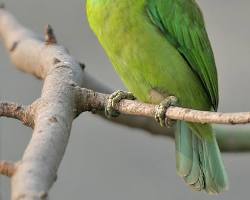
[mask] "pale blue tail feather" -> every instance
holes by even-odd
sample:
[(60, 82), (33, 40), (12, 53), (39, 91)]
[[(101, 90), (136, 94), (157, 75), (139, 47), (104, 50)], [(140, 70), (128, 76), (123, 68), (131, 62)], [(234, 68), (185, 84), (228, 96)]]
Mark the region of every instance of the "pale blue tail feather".
[(203, 190), (210, 194), (216, 194), (222, 192), (228, 188), (228, 180), (227, 176), (222, 160), (217, 142), (214, 134), (211, 131), (211, 136), (207, 138), (205, 137), (200, 137), (193, 133), (189, 125), (184, 122), (178, 121), (177, 124), (175, 136), (176, 148), (176, 162), (177, 172), (192, 189), (197, 191), (201, 191)]

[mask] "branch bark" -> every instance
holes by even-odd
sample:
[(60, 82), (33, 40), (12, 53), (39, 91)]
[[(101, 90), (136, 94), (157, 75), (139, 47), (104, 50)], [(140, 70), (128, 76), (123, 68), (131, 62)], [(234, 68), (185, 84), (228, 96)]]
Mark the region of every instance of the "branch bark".
[[(213, 125), (213, 128), (216, 134), (217, 140), (220, 147), (221, 151), (226, 152), (243, 152), (250, 151), (250, 143), (248, 142), (250, 139), (250, 130), (246, 128), (237, 126), (237, 127), (228, 126), (222, 125)], [(121, 125), (143, 130), (148, 133), (155, 136), (166, 136), (172, 138), (174, 137), (174, 130), (171, 128), (161, 127), (156, 123), (154, 119), (145, 117), (130, 116), (126, 115), (121, 115), (117, 118), (107, 119), (103, 114), (103, 112), (97, 112), (100, 117), (105, 120), (112, 122), (117, 123)], [(101, 83), (91, 75), (85, 72), (85, 76), (83, 81), (85, 87), (102, 93), (106, 93), (110, 94), (113, 90), (108, 87), (103, 83)]]
[[(35, 106), (34, 125), (34, 129), (32, 137), (23, 155), (22, 159), (17, 166), (16, 171), (12, 177), (12, 200), (23, 199), (33, 200), (36, 199), (47, 199), (47, 194), (50, 188), (56, 179), (57, 170), (63, 157), (70, 133), (72, 122), (75, 116), (75, 97), (73, 88), (76, 84), (81, 85), (83, 78), (83, 72), (81, 67), (77, 61), (69, 55), (63, 47), (47, 41), (21, 26), (10, 13), (3, 9), (0, 9), (0, 35), (10, 55), (12, 61), (20, 70), (34, 75), (39, 78), (44, 79), (44, 84), (41, 97)], [(46, 35), (45, 38), (51, 37)]]
[[(206, 123), (225, 124), (229, 124), (233, 125), (238, 124), (245, 124), (250, 123), (250, 112), (230, 113), (222, 113), (216, 112), (202, 111), (186, 108), (178, 107), (174, 107), (172, 106), (167, 109), (166, 114), (166, 118), (174, 119), (175, 120), (179, 120), (196, 123), (200, 123), (204, 124)], [(99, 93), (85, 88), (77, 88), (79, 92), (77, 96), (81, 99), (78, 104), (80, 104), (80, 111), (83, 112), (87, 110), (103, 110), (105, 107), (107, 102), (108, 94)], [(149, 117), (154, 117), (156, 109), (158, 105), (149, 104), (140, 102), (135, 100), (121, 100), (114, 109), (118, 110), (120, 113), (124, 114), (140, 116)]]
[(25, 125), (29, 127), (33, 127), (34, 126), (34, 122), (33, 120), (34, 116), (34, 111), (32, 108), (32, 106), (25, 106), (23, 105), (10, 102), (0, 102), (0, 117), (5, 117), (12, 118), (16, 119), (20, 121)]
[[(173, 128), (160, 127), (153, 119), (156, 105), (151, 105), (129, 100), (122, 100), (118, 105), (116, 109), (120, 112), (128, 115), (122, 115), (117, 118), (109, 119), (109, 120), (119, 124), (135, 128), (142, 129), (151, 134), (157, 136), (167, 136), (173, 138), (174, 136), (174, 132)], [(221, 123), (234, 125), (235, 124), (244, 124), (249, 122), (249, 112), (239, 113), (218, 113), (199, 111), (176, 107), (171, 107), (166, 111), (166, 116), (174, 119), (187, 121), (201, 123), (207, 122), (211, 123)], [(239, 126), (235, 128), (218, 125), (213, 125), (213, 128), (216, 134), (217, 140), (222, 152), (245, 152), (250, 151), (250, 145), (249, 141), (250, 137), (250, 130), (241, 128)], [(109, 95), (100, 93), (87, 89), (77, 87), (79, 102), (78, 112), (86, 111), (86, 110), (95, 112), (104, 110)], [(91, 85), (92, 89), (104, 92), (109, 92), (111, 90), (101, 84), (96, 84), (99, 81), (95, 81), (92, 77), (88, 76), (88, 80), (95, 83)], [(107, 119), (103, 114), (103, 112), (97, 112), (102, 118)]]

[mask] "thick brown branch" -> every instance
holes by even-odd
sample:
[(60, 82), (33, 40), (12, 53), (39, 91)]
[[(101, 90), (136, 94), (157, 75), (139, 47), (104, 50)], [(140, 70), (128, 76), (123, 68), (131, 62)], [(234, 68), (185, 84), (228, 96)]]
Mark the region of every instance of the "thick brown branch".
[(0, 174), (5, 176), (12, 177), (15, 171), (15, 164), (4, 161), (0, 161)]

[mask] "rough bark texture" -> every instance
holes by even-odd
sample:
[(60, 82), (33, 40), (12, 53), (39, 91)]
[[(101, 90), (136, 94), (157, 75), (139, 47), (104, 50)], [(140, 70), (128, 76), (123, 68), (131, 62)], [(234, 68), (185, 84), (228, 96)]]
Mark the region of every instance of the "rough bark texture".
[(76, 84), (81, 85), (83, 78), (83, 72), (81, 67), (67, 52), (64, 48), (53, 43), (44, 41), (28, 30), (21, 26), (17, 22), (6, 10), (0, 9), (0, 35), (4, 42), (6, 47), (9, 51), (12, 62), (16, 65), (18, 69), (44, 79), (44, 84), (41, 97), (36, 105), (34, 116), (34, 129), (32, 137), (25, 151), (21, 160), (18, 164), (15, 173), (12, 177), (12, 199), (46, 199), (48, 191), (56, 179), (57, 170), (63, 157), (70, 133), (72, 122), (75, 116), (75, 97), (74, 88)]

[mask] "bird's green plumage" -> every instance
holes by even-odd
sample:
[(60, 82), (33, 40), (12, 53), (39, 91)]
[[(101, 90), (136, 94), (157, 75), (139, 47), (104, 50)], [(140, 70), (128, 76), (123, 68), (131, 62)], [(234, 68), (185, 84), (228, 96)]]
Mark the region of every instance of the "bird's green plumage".
[[(191, 108), (202, 110), (206, 110), (217, 109), (218, 103), (218, 89), (216, 68), (212, 51), (204, 25), (203, 18), (199, 8), (194, 0), (87, 0), (87, 13), (89, 22), (92, 29), (95, 33), (111, 61), (115, 69), (129, 90), (141, 101), (152, 103), (159, 103), (169, 95), (173, 95), (177, 97), (181, 106)], [(223, 190), (227, 187), (227, 180), (225, 171), (220, 157), (220, 153), (210, 125), (205, 125), (190, 123), (178, 122), (176, 137), (177, 171), (185, 180), (190, 185), (195, 189), (204, 189), (208, 192), (213, 193), (217, 193)]]
[(159, 27), (168, 40), (170, 42), (174, 45), (187, 61), (189, 65), (198, 76), (202, 82), (203, 85), (211, 101), (211, 103), (216, 111), (218, 104), (218, 94), (217, 73), (214, 60), (213, 54), (207, 34), (204, 26), (203, 17), (201, 12), (195, 1), (191, 0), (150, 0), (148, 6), (148, 13), (155, 25)]

